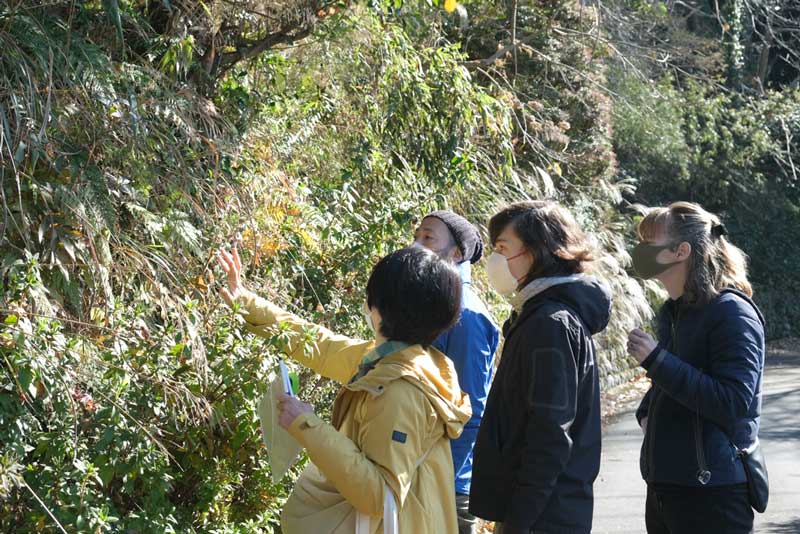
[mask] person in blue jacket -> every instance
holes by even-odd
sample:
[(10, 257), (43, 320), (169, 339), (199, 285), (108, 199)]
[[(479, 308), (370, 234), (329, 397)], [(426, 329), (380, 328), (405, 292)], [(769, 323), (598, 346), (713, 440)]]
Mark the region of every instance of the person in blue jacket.
[(681, 202), (649, 211), (637, 228), (642, 241), (632, 253), (634, 268), (641, 277), (659, 279), (671, 297), (659, 311), (656, 328), (658, 341), (638, 328), (629, 334), (628, 352), (645, 368), (653, 384), (635, 414), (645, 434), (640, 457), (641, 473), (647, 484), (646, 523), (648, 534), (752, 533), (754, 515), (750, 503), (745, 469), (738, 451), (758, 445), (765, 349), (763, 316), (751, 299), (752, 289), (747, 279), (745, 254), (726, 239), (726, 231), (719, 218), (693, 203)]
[(471, 266), (482, 258), (483, 244), (478, 230), (463, 217), (451, 211), (442, 210), (430, 213), (421, 222), (415, 232), (415, 243), (434, 251), (440, 256), (455, 263), (460, 271), (463, 283), (460, 319), (454, 327), (443, 333), (432, 345), (445, 354), (453, 361), (462, 390), (469, 395), (472, 408), (472, 416), (458, 439), (450, 441), (454, 463), (456, 500), (460, 534), (475, 534), (477, 518), (469, 513), (469, 497), (472, 474), (473, 449), (490, 387), (494, 358), (499, 340), (499, 331), (485, 306), (471, 286)]

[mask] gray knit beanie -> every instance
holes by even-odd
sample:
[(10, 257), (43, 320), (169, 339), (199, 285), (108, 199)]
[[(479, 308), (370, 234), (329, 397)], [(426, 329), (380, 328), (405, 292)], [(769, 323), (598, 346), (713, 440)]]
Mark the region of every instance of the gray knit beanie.
[(465, 261), (468, 261), (473, 264), (479, 261), (482, 256), (483, 250), (483, 244), (482, 239), (476, 227), (463, 217), (449, 210), (439, 210), (426, 215), (425, 218), (433, 217), (443, 222), (447, 227), (460, 250)]

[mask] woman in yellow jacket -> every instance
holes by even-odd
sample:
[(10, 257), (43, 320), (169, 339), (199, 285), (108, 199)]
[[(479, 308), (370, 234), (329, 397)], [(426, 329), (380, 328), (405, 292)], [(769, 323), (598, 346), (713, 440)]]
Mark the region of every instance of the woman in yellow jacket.
[(449, 440), (458, 437), (471, 414), (468, 396), (461, 392), (453, 365), (446, 356), (429, 345), (457, 320), (460, 307), (461, 279), (454, 267), (423, 247), (409, 247), (385, 256), (374, 268), (367, 286), (366, 316), (376, 334), (373, 341), (354, 340), (300, 319), (247, 290), (241, 282), (241, 264), (236, 250), (220, 252), (219, 260), (227, 275), (227, 287), (220, 292), (229, 305), (237, 305), (250, 331), (269, 338), (281, 331), (286, 354), (315, 372), (343, 384), (334, 403), (331, 424), (315, 415), (311, 406), (289, 396), (280, 396), (280, 423), (306, 450), (311, 461), (300, 477), (281, 515), (283, 534), (354, 534), (360, 521), (359, 532), (383, 533), (384, 504), (390, 491), (398, 510), (399, 534), (458, 533), (454, 490), (454, 474)]

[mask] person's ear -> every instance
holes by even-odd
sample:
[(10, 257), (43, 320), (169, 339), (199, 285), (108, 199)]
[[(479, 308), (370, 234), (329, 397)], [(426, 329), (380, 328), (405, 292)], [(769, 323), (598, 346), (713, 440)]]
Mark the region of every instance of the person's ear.
[(459, 246), (455, 245), (453, 248), (452, 259), (454, 263), (458, 264), (465, 260), (462, 252)]
[(676, 252), (676, 261), (682, 261), (687, 259), (691, 256), (692, 249), (691, 245), (687, 242), (683, 242), (678, 245)]
[(525, 261), (528, 265), (528, 266), (525, 272), (525, 276), (526, 276), (533, 271), (535, 262), (535, 258), (534, 254), (530, 250), (526, 248), (525, 254), (523, 257), (527, 261)]
[(369, 309), (369, 310), (376, 333), (380, 333), (380, 329), (382, 318), (380, 313), (377, 307), (374, 307)]

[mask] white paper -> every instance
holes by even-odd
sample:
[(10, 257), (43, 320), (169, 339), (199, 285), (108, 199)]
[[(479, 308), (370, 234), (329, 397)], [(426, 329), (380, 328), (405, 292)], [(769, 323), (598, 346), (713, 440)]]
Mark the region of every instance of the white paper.
[(278, 403), (276, 397), (281, 394), (291, 393), (291, 387), (285, 365), (280, 361), (281, 367), (280, 372), (270, 379), (268, 391), (259, 403), (258, 410), (261, 425), (262, 437), (268, 452), (273, 483), (277, 483), (281, 480), (296, 461), (302, 449), (301, 445), (285, 430), (278, 424), (279, 418)]

